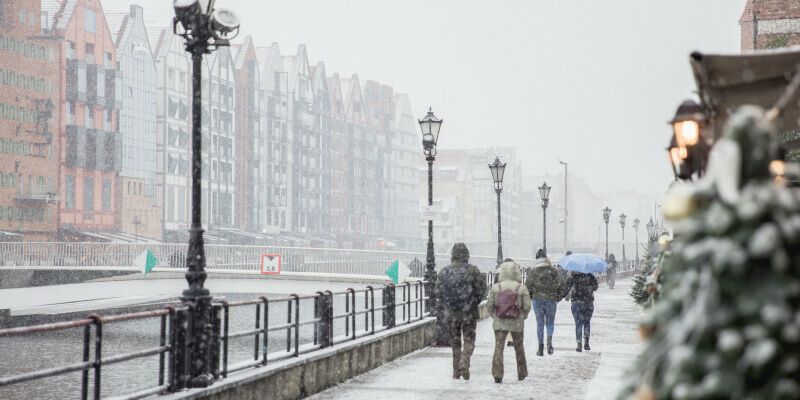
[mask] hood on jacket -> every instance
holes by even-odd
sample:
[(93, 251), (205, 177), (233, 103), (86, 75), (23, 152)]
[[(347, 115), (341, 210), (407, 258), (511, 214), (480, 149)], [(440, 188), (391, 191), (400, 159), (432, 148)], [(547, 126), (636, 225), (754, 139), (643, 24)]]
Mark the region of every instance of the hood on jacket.
[(522, 272), (520, 267), (514, 262), (504, 262), (504, 263), (500, 265), (499, 279), (498, 277), (499, 282), (508, 281), (515, 281), (522, 284)]
[(469, 263), (469, 251), (467, 247), (464, 243), (459, 242), (454, 244), (451, 250), (451, 262), (458, 262)]
[(535, 261), (533, 268), (547, 267), (551, 267), (553, 266), (551, 262), (548, 258), (537, 258)]

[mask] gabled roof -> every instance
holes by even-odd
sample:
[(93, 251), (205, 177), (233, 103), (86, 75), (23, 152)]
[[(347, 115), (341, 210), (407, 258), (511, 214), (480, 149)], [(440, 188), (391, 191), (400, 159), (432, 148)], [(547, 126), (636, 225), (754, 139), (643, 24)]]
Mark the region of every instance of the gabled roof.
[(754, 4), (755, 0), (747, 0), (747, 2), (744, 9), (739, 21), (740, 23), (749, 22), (753, 21), (755, 19), (754, 10)]
[(79, 0), (41, 0), (41, 8), (43, 15), (47, 18), (42, 18), (43, 29), (49, 31), (61, 31), (65, 30), (75, 10), (77, 4)]
[[(342, 91), (344, 101), (345, 115), (352, 115), (353, 111), (353, 105), (357, 102), (363, 108), (362, 92), (360, 82), (357, 74), (353, 74), (350, 78), (341, 79)], [(361, 113), (362, 119), (363, 117), (363, 113)]]
[(343, 116), (344, 109), (341, 116), (337, 114), (335, 104), (338, 102), (344, 103), (342, 94), (340, 78), (338, 73), (334, 73), (333, 75), (327, 78), (327, 83), (329, 96), (332, 107), (333, 113), (340, 117)]
[(105, 13), (106, 21), (115, 45), (118, 50), (120, 41), (126, 28), (127, 22), (129, 15), (128, 13), (115, 13), (111, 12), (109, 13)]
[(329, 96), (328, 91), (328, 79), (326, 74), (324, 62), (320, 61), (314, 66), (310, 67), (310, 74), (315, 97), (323, 92), (327, 96)]

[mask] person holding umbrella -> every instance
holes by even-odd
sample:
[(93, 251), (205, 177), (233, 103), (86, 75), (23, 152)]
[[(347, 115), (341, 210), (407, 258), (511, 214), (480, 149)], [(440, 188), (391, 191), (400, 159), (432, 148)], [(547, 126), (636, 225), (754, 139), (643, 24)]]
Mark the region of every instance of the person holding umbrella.
[(590, 254), (573, 254), (560, 258), (559, 263), (565, 270), (572, 271), (566, 283), (569, 288), (569, 299), (572, 303), (571, 308), (576, 328), (577, 353), (590, 349), (589, 339), (591, 331), (591, 320), (594, 309), (594, 293), (598, 288), (598, 283), (593, 274), (606, 271), (608, 267), (607, 263), (601, 258)]

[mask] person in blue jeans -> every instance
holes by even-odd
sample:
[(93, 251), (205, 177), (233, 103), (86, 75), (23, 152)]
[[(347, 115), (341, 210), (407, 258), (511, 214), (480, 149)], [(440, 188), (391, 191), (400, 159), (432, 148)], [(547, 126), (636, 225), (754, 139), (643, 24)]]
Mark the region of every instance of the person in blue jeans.
[(575, 322), (576, 330), (577, 352), (582, 352), (582, 347), (586, 350), (590, 350), (589, 338), (591, 331), (591, 320), (594, 309), (594, 293), (598, 288), (598, 284), (596, 278), (590, 274), (573, 272), (568, 279), (569, 296), (572, 303), (571, 309)]
[(553, 354), (552, 338), (554, 331), (554, 323), (557, 305), (563, 296), (564, 282), (558, 271), (547, 258), (545, 252), (541, 249), (537, 252), (535, 264), (528, 274), (525, 284), (531, 296), (533, 308), (537, 323), (537, 337), (539, 346), (536, 354), (542, 357), (544, 353), (544, 330), (547, 329), (547, 354)]

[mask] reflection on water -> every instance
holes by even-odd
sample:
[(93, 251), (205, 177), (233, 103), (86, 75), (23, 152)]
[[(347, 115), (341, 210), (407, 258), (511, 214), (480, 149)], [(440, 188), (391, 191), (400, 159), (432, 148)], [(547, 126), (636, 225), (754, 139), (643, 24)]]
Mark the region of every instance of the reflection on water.
[[(83, 327), (56, 332), (0, 339), (0, 376), (8, 376), (26, 372), (76, 363), (82, 361)], [(158, 382), (159, 357), (156, 355), (116, 364), (102, 366), (101, 391), (102, 397), (124, 394), (155, 386)], [(157, 347), (159, 343), (159, 318), (107, 324), (103, 326), (103, 357)], [(80, 398), (81, 372), (68, 374), (0, 388), (0, 400), (47, 399), (75, 399)], [(254, 358), (254, 337), (232, 338), (229, 344), (229, 365)], [(230, 332), (255, 328), (255, 305), (230, 308)], [(287, 323), (287, 302), (270, 303), (269, 314), (269, 326)], [(270, 353), (287, 350), (287, 330), (269, 332), (268, 343)], [(300, 321), (313, 318), (313, 299), (302, 299), (300, 303)], [(314, 325), (305, 325), (300, 328), (300, 345), (311, 343), (314, 339)], [(343, 314), (345, 310), (345, 296), (335, 296), (334, 301), (334, 314)], [(337, 318), (334, 325), (334, 336), (345, 335), (345, 318)], [(252, 294), (230, 294), (225, 296), (231, 301), (254, 298)], [(365, 315), (359, 315), (356, 319), (356, 329), (362, 332), (365, 328)], [(355, 306), (359, 310), (364, 309), (364, 294), (358, 293)], [(382, 321), (381, 314), (378, 310), (375, 314), (375, 327), (380, 328)], [(375, 291), (375, 306), (381, 305), (381, 291)], [(89, 386), (94, 385), (93, 372), (90, 372)], [(397, 309), (397, 319), (401, 320), (402, 310)]]

